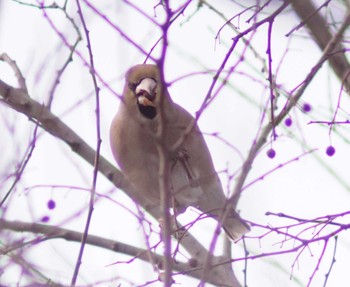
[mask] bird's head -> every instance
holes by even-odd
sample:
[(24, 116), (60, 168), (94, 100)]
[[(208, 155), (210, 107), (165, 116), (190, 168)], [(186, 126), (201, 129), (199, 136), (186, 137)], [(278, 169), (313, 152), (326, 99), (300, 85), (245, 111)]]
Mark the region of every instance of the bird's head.
[(143, 116), (149, 119), (153, 119), (157, 114), (157, 108), (159, 104), (160, 97), (165, 93), (164, 88), (161, 82), (159, 68), (155, 65), (145, 64), (141, 64), (130, 68), (126, 74), (126, 85), (125, 89), (128, 89), (124, 93), (125, 100), (128, 104), (133, 106), (136, 105)]

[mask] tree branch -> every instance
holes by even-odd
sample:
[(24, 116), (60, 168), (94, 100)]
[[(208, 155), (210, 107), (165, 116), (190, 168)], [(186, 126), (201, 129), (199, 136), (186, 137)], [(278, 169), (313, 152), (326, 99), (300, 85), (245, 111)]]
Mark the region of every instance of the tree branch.
[[(35, 223), (28, 223), (20, 221), (8, 221), (0, 218), (0, 230), (6, 230), (4, 229), (20, 232), (27, 232), (39, 234), (43, 234), (45, 237), (41, 239), (41, 241), (55, 239), (62, 239), (73, 242), (80, 243), (83, 233), (59, 227)], [(122, 253), (133, 257), (130, 262), (135, 259), (139, 259), (145, 262), (153, 263), (159, 265), (163, 262), (163, 256), (153, 253), (146, 249), (140, 248), (124, 243), (93, 235), (87, 235), (86, 240), (86, 244), (93, 246), (103, 248), (118, 253)], [(195, 261), (189, 259), (187, 263), (184, 262), (174, 261), (172, 267), (179, 272), (173, 275), (188, 275), (194, 278), (200, 279), (202, 267), (198, 266)], [(211, 276), (208, 282), (212, 284), (223, 286), (234, 286), (229, 282), (223, 282), (216, 272), (221, 267), (218, 263), (218, 268), (213, 268), (213, 273), (217, 276)], [(0, 254), (5, 254), (19, 247), (23, 247), (23, 242), (20, 246), (16, 246), (9, 248), (7, 247), (0, 249)]]
[(85, 247), (87, 235), (88, 235), (91, 222), (92, 218), (92, 214), (94, 209), (94, 204), (98, 174), (98, 168), (100, 157), (101, 141), (100, 112), (100, 94), (99, 96), (100, 88), (98, 87), (97, 80), (95, 74), (95, 67), (91, 43), (88, 29), (86, 23), (79, 0), (76, 0), (76, 4), (78, 9), (78, 14), (84, 30), (87, 44), (87, 49), (89, 54), (90, 66), (90, 72), (95, 92), (95, 96), (96, 108), (95, 112), (96, 116), (96, 150), (94, 160), (93, 169), (93, 177), (90, 195), (89, 205), (88, 209), (88, 213), (85, 224), (83, 236), (81, 238), (81, 243), (79, 252), (76, 263), (71, 282), (72, 287), (76, 285), (77, 277), (78, 279), (79, 270), (81, 265)]
[[(324, 18), (319, 12), (322, 7), (327, 6), (330, 1), (326, 1), (322, 6), (317, 9), (314, 5), (311, 0), (292, 0), (291, 3), (293, 8), (295, 12), (303, 22), (291, 31), (298, 29), (305, 24), (310, 31), (310, 35), (312, 35), (320, 49), (324, 52), (333, 35), (329, 28), (329, 25)], [(350, 78), (349, 73), (350, 69), (350, 65), (344, 53), (335, 53), (329, 60), (330, 65), (337, 76), (344, 85), (346, 92), (350, 95)], [(342, 41), (338, 41), (336, 50), (345, 51), (345, 49), (341, 42)], [(349, 19), (347, 23), (342, 23), (342, 26), (349, 27), (350, 23)]]
[[(72, 148), (72, 150), (86, 160), (89, 164), (94, 165), (96, 153), (87, 143), (68, 126), (64, 123), (45, 106), (32, 99), (28, 94), (21, 89), (15, 88), (7, 84), (0, 79), (0, 95), (6, 104), (13, 109), (25, 115), (31, 120), (38, 124), (49, 133), (63, 141)], [(161, 217), (160, 207), (151, 203), (137, 192), (120, 171), (113, 166), (109, 161), (100, 155), (98, 166), (99, 172), (107, 178), (118, 188), (127, 193), (130, 198), (142, 206), (150, 214), (157, 219)], [(196, 238), (187, 231), (181, 239), (180, 243), (191, 255), (198, 269), (203, 265), (208, 252)], [(230, 265), (222, 265), (218, 264), (216, 268), (211, 269), (206, 278), (207, 282), (224, 286), (239, 286), (237, 280), (227, 283), (226, 276), (228, 267), (232, 270)], [(215, 262), (222, 262), (223, 258), (215, 257)]]
[(280, 113), (275, 118), (275, 122), (269, 122), (263, 129), (258, 139), (254, 142), (242, 167), (241, 173), (239, 175), (234, 190), (232, 197), (229, 200), (236, 206), (242, 190), (245, 181), (249, 173), (251, 167), (258, 153), (265, 143), (269, 135), (272, 131), (274, 127), (278, 125), (287, 115), (291, 109), (295, 106), (316, 74), (321, 69), (322, 65), (334, 55), (335, 49), (337, 49), (338, 45), (342, 38), (344, 32), (350, 22), (350, 9), (346, 15), (343, 21), (336, 34), (331, 38), (318, 62), (314, 66), (301, 84), (297, 88), (292, 91), (289, 99), (285, 106)]

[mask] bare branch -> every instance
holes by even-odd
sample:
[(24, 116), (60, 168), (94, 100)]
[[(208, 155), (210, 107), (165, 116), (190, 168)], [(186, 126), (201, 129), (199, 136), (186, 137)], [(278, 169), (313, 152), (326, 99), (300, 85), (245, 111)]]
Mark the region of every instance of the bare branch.
[[(96, 153), (91, 147), (68, 126), (64, 123), (45, 106), (41, 105), (21, 89), (15, 88), (7, 84), (0, 79), (0, 94), (8, 105), (13, 109), (23, 114), (33, 121), (39, 124), (41, 127), (54, 136), (62, 140), (73, 149), (72, 150), (86, 160), (89, 164), (94, 165)], [(108, 161), (100, 155), (98, 167), (99, 171), (117, 187), (126, 192), (133, 200), (139, 204), (155, 218), (158, 219), (161, 217), (160, 207), (156, 207), (137, 192), (119, 170), (117, 169)], [(204, 262), (208, 252), (196, 238), (188, 232), (183, 236), (180, 243), (191, 255), (196, 263), (197, 269), (201, 269), (201, 267)], [(216, 268), (212, 268), (208, 274), (206, 281), (210, 283), (219, 282), (223, 287), (225, 282), (225, 274), (228, 268), (232, 271), (230, 265), (221, 265)], [(215, 257), (215, 262), (222, 262), (223, 258)], [(239, 286), (231, 284), (237, 284), (231, 282), (228, 286)]]
[(0, 55), (0, 60), (5, 62), (11, 67), (15, 74), (15, 76), (18, 82), (19, 87), (24, 91), (27, 93), (28, 93), (28, 89), (27, 88), (25, 79), (22, 74), (20, 70), (15, 61), (10, 58), (6, 53), (4, 53)]
[(100, 157), (101, 140), (100, 117), (100, 95), (99, 97), (100, 88), (98, 87), (97, 80), (95, 74), (95, 68), (93, 55), (91, 43), (89, 33), (84, 17), (81, 6), (79, 0), (76, 0), (76, 4), (78, 8), (78, 13), (84, 30), (87, 43), (87, 47), (89, 55), (90, 65), (90, 72), (95, 91), (96, 105), (95, 114), (96, 112), (96, 149), (94, 161), (93, 178), (90, 195), (89, 206), (83, 235), (81, 238), (81, 244), (74, 271), (71, 282), (71, 286), (75, 286), (78, 276), (79, 270), (81, 265), (84, 249), (89, 231), (90, 224), (92, 219), (92, 215), (94, 208), (94, 202), (95, 198), (97, 181), (98, 173), (98, 169)]
[[(65, 240), (80, 243), (83, 233), (59, 227), (35, 223), (29, 223), (18, 221), (9, 221), (0, 219), (0, 230), (4, 230), (6, 229), (21, 232), (35, 233), (45, 235), (39, 240), (41, 241), (55, 239), (63, 239)], [(93, 235), (87, 235), (86, 239), (86, 243), (92, 246), (103, 248), (114, 252), (128, 255), (135, 259), (139, 259), (145, 262), (154, 263), (158, 265), (161, 265), (163, 261), (163, 256), (150, 252), (150, 250), (140, 248), (124, 243)], [(201, 273), (202, 267), (198, 264), (200, 263), (190, 259), (187, 263), (184, 262), (174, 261), (172, 267), (178, 272), (173, 275), (188, 275), (194, 278), (200, 279), (202, 272)], [(209, 283), (222, 286), (232, 286), (231, 282), (225, 282), (221, 280), (221, 278), (217, 272), (218, 268), (213, 267), (211, 271), (215, 276), (210, 277)], [(10, 251), (5, 248), (0, 249), (0, 254), (5, 254)], [(221, 264), (217, 262), (217, 267), (221, 267)], [(23, 244), (17, 247), (23, 247)], [(16, 247), (12, 247), (11, 251)]]
[[(170, 208), (171, 206), (170, 175), (170, 160), (167, 154), (167, 150), (165, 137), (166, 123), (165, 118), (164, 97), (160, 97), (159, 120), (156, 136), (158, 140), (157, 143), (157, 149), (159, 157), (159, 187), (161, 211), (161, 220), (162, 240), (164, 244), (164, 255), (162, 268), (165, 272), (160, 275), (163, 275), (161, 279), (164, 283), (164, 287), (169, 287), (173, 284), (172, 271), (172, 262), (171, 251), (172, 253), (171, 236), (172, 232)], [(168, 1), (164, 1), (164, 8), (166, 15), (166, 19), (162, 27), (162, 49), (158, 64), (160, 71), (161, 82), (165, 83), (164, 70), (164, 66), (168, 45), (168, 32), (172, 15), (171, 9)]]
[(344, 32), (347, 27), (350, 20), (350, 10), (349, 10), (341, 26), (337, 32), (328, 43), (320, 59), (314, 66), (301, 84), (292, 92), (288, 102), (287, 103), (280, 113), (280, 114), (275, 117), (275, 122), (267, 124), (262, 131), (258, 139), (254, 143), (251, 148), (248, 155), (246, 160), (243, 165), (241, 172), (239, 176), (232, 196), (230, 200), (236, 207), (243, 186), (251, 167), (254, 160), (260, 149), (264, 144), (273, 129), (273, 127), (278, 125), (287, 115), (291, 109), (295, 106), (314, 77), (321, 68), (325, 61), (326, 61), (331, 57), (339, 42), (342, 38)]
[[(319, 12), (320, 8), (327, 6), (330, 1), (326, 1), (322, 6), (317, 9), (312, 2), (313, 1), (307, 0), (300, 1), (298, 0), (292, 0), (291, 3), (294, 10), (299, 17), (303, 22), (309, 29), (311, 34), (314, 38), (319, 47), (324, 52), (331, 41), (333, 36), (326, 21)], [(350, 78), (349, 73), (350, 69), (350, 65), (344, 53), (335, 53), (329, 60), (330, 65), (341, 82), (344, 82), (345, 91), (350, 95)], [(341, 44), (341, 39), (339, 39), (336, 44), (337, 48), (333, 51), (346, 51), (342, 43)], [(345, 18), (345, 22), (342, 22), (342, 26), (345, 30), (350, 24), (350, 20), (347, 18)], [(296, 28), (300, 28), (299, 26)]]

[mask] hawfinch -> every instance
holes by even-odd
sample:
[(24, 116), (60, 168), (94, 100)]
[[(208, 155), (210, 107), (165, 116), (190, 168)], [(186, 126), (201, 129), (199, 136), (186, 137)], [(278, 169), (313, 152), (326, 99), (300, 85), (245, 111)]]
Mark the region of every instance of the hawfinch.
[[(110, 134), (111, 149), (115, 158), (123, 173), (134, 187), (152, 206), (160, 206), (159, 176), (159, 158), (156, 135), (160, 120), (160, 108), (162, 108), (162, 121), (164, 128), (164, 146), (168, 148), (170, 163), (170, 182), (169, 191), (172, 197), (173, 207), (176, 215), (182, 212), (188, 207), (192, 206), (214, 218), (219, 218), (227, 199), (223, 191), (222, 186), (213, 164), (210, 153), (201, 132), (196, 124), (193, 125), (194, 119), (188, 112), (172, 101), (166, 87), (161, 80), (159, 68), (155, 65), (141, 64), (130, 68), (126, 75), (126, 81), (119, 109), (111, 125)], [(236, 240), (249, 231), (249, 227), (231, 207), (222, 224), (223, 228), (231, 239)], [(171, 149), (183, 135), (185, 130), (192, 124), (193, 128), (176, 149)]]

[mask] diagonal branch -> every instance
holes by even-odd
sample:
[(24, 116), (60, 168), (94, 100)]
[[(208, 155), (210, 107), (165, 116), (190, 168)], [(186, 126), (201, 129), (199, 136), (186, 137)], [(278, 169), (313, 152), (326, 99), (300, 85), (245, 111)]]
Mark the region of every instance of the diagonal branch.
[(96, 108), (95, 112), (96, 122), (96, 150), (94, 160), (93, 177), (90, 195), (88, 214), (86, 220), (83, 236), (81, 238), (81, 243), (79, 253), (77, 258), (76, 263), (71, 282), (72, 287), (76, 286), (76, 283), (81, 265), (85, 247), (87, 235), (88, 235), (91, 222), (92, 218), (92, 214), (94, 209), (94, 204), (98, 174), (98, 168), (100, 157), (101, 141), (100, 111), (100, 89), (98, 86), (96, 77), (94, 71), (95, 67), (92, 49), (89, 33), (86, 23), (79, 0), (76, 0), (76, 4), (78, 9), (78, 14), (84, 29), (87, 44), (87, 48), (89, 56), (90, 62), (90, 72), (95, 92), (95, 96)]
[(251, 147), (237, 180), (232, 197), (228, 200), (236, 206), (242, 190), (245, 181), (249, 173), (251, 167), (258, 153), (265, 143), (272, 130), (276, 126), (287, 116), (290, 111), (297, 103), (310, 83), (326, 61), (331, 59), (338, 51), (338, 45), (342, 39), (344, 33), (350, 22), (350, 10), (349, 10), (337, 32), (329, 41), (322, 55), (301, 84), (291, 93), (289, 100), (280, 113), (275, 117), (275, 121), (273, 123), (269, 122), (263, 129), (259, 137)]
[[(55, 115), (45, 106), (32, 99), (28, 94), (21, 89), (15, 88), (7, 84), (0, 79), (0, 98), (11, 108), (23, 114), (36, 123), (49, 133), (65, 142), (73, 151), (84, 159), (93, 166), (95, 161), (96, 152), (77, 134), (67, 125)], [(127, 193), (130, 198), (139, 204), (149, 213), (155, 218), (161, 218), (160, 208), (151, 203), (137, 192), (120, 171), (113, 166), (109, 161), (102, 156), (99, 157), (98, 170), (118, 188)], [(187, 231), (182, 238), (180, 243), (192, 256), (192, 262), (196, 262), (197, 269), (201, 269), (208, 252), (196, 238)], [(220, 281), (220, 285), (224, 286), (227, 271), (226, 269), (232, 267), (229, 265), (218, 265), (218, 268), (213, 268), (208, 274), (206, 281), (212, 283)], [(222, 262), (223, 258), (215, 257), (215, 262)], [(229, 282), (227, 286), (239, 286), (235, 283)]]
[[(40, 234), (45, 236), (39, 240), (41, 241), (55, 239), (62, 239), (73, 242), (80, 243), (83, 233), (59, 227), (35, 223), (28, 223), (20, 221), (8, 221), (0, 218), (0, 230), (6, 230), (4, 229), (20, 232), (26, 232)], [(113, 252), (126, 254), (132, 257), (129, 261), (130, 262), (136, 259), (155, 264), (161, 265), (164, 256), (153, 253), (149, 250), (137, 247), (124, 243), (93, 235), (87, 235), (86, 240), (86, 244), (97, 247), (103, 248)], [(187, 275), (200, 280), (202, 273), (202, 267), (198, 266), (195, 261), (191, 260), (187, 262), (174, 261), (172, 267), (177, 271), (179, 271), (173, 275)], [(228, 282), (221, 282), (220, 277), (211, 276), (209, 283), (222, 286), (233, 286)], [(0, 249), (0, 254), (4, 255), (20, 247), (24, 247), (22, 242), (20, 246), (13, 246)]]
[[(313, 3), (309, 0), (292, 0), (291, 3), (293, 8), (295, 12), (303, 22), (298, 26), (290, 32), (300, 28), (300, 26), (305, 25), (310, 30), (310, 34), (314, 37), (315, 41), (321, 50), (324, 51), (331, 40), (333, 36), (329, 28), (329, 25), (324, 18), (319, 12), (320, 8), (326, 6), (330, 1), (326, 1), (318, 10)], [(329, 58), (329, 63), (333, 70), (337, 76), (344, 84), (345, 89), (348, 94), (350, 94), (350, 78), (349, 74), (350, 68), (350, 64), (345, 55), (345, 53), (337, 53)], [(337, 44), (337, 50), (344, 51), (345, 49), (340, 40)], [(350, 24), (350, 20), (346, 23), (343, 23), (347, 28)]]
[[(39, 234), (43, 234), (45, 236), (43, 240), (56, 239), (62, 239), (79, 243), (83, 235), (83, 233), (59, 227), (35, 223), (29, 223), (18, 221), (9, 221), (0, 219), (0, 230), (8, 229), (9, 230), (21, 232), (27, 232)], [(150, 262), (149, 251), (144, 249), (120, 242), (97, 236), (91, 235), (86, 236), (86, 243), (90, 245), (107, 249), (114, 252), (121, 253), (143, 260), (143, 261)], [(178, 271), (187, 271), (191, 268), (187, 264), (179, 262), (176, 266), (178, 267)], [(152, 262), (159, 265), (162, 261), (162, 256), (152, 253)], [(1, 250), (1, 254), (6, 254), (16, 248), (16, 247), (10, 249), (6, 248)]]
[[(28, 94), (21, 89), (15, 88), (7, 84), (0, 79), (0, 96), (4, 99), (4, 103), (8, 105), (13, 109), (27, 116), (31, 120), (37, 123), (45, 130), (52, 135), (62, 140), (76, 153), (86, 160), (89, 164), (94, 165), (95, 157), (95, 151), (77, 134), (48, 109), (47, 107), (30, 98)], [(101, 157), (99, 164), (99, 171), (104, 175), (117, 187), (125, 191), (134, 200), (138, 202), (147, 210), (150, 207), (139, 197), (137, 193), (126, 179), (121, 172), (105, 159)]]

